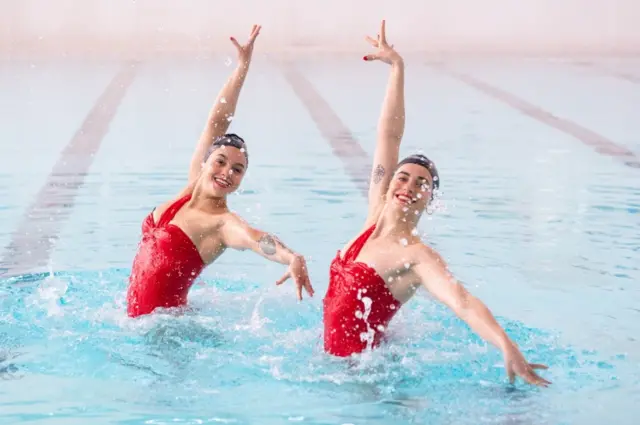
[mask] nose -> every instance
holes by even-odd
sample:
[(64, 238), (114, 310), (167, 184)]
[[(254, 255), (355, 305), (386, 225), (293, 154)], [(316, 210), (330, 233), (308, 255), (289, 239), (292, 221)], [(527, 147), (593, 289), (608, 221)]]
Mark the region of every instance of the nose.
[(414, 194), (414, 190), (413, 185), (409, 182), (404, 182), (402, 186), (402, 190), (412, 195)]

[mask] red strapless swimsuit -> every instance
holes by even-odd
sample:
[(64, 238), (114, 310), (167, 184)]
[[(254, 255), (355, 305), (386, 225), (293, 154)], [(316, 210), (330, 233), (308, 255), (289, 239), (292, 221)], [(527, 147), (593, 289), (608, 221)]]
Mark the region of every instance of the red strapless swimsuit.
[(339, 250), (330, 267), (330, 278), (328, 290), (323, 301), (324, 307), (324, 345), (325, 351), (333, 355), (342, 357), (361, 352), (368, 348), (376, 347), (381, 341), (388, 324), (401, 306), (400, 302), (394, 298), (386, 286), (384, 281), (373, 268), (361, 262), (355, 261), (364, 245), (375, 229), (375, 223), (355, 241), (341, 259)]
[(129, 279), (129, 285), (127, 297), (127, 311), (129, 316), (134, 317), (150, 313), (158, 307), (170, 308), (186, 305), (188, 292), (194, 281), (204, 268), (204, 263), (197, 248), (190, 238), (177, 226), (169, 223), (175, 215), (191, 198), (190, 194), (177, 200), (163, 213), (156, 225), (152, 211), (142, 223), (142, 237), (133, 263), (132, 272)]

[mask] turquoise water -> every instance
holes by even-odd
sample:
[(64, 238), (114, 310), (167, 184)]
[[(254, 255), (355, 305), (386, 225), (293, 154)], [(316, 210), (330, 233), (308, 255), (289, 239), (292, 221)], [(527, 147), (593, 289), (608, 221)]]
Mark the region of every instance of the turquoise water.
[[(361, 226), (366, 211), (364, 198), (277, 67), (259, 57), (245, 88), (233, 129), (250, 142), (251, 166), (241, 193), (232, 197), (230, 205), (256, 226), (275, 232), (289, 245), (307, 254), (316, 296), (297, 303), (292, 285), (274, 286), (283, 269), (249, 253), (229, 253), (207, 270), (189, 296), (194, 311), (184, 316), (157, 315), (133, 321), (124, 315), (126, 280), (143, 218), (153, 206), (176, 194), (185, 180), (189, 157), (209, 107), (227, 73), (223, 57), (212, 61), (142, 63), (59, 230), (45, 267), (7, 263), (0, 279), (0, 423), (54, 424), (92, 423), (379, 424), (567, 424), (634, 423), (640, 399), (640, 294), (636, 284), (640, 277), (640, 171), (629, 167), (419, 62), (409, 62), (407, 85), (407, 130), (402, 153), (422, 149), (438, 162), (444, 192), (437, 211), (420, 225), (426, 241), (438, 249), (470, 290), (486, 302), (530, 360), (550, 365), (543, 375), (554, 383), (547, 389), (507, 384), (500, 354), (476, 337), (465, 325), (423, 293), (405, 306), (392, 326), (389, 345), (350, 362), (325, 356), (321, 348), (321, 305), (331, 258)], [(0, 106), (12, 112), (0, 117), (4, 141), (0, 145), (0, 245), (6, 246), (61, 152), (120, 65), (116, 63), (1, 63)], [(640, 105), (640, 86), (562, 63), (542, 61), (461, 61), (456, 66), (556, 114), (571, 119), (638, 153), (638, 123), (630, 118)], [(319, 60), (298, 63), (300, 70), (337, 113), (369, 156), (373, 153), (376, 123), (386, 77), (384, 68), (345, 59)], [(640, 70), (640, 62), (628, 60), (624, 68)]]

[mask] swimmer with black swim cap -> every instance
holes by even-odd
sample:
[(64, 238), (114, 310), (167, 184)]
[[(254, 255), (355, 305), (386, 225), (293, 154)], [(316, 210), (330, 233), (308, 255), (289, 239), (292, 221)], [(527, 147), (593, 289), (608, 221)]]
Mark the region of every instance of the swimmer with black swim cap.
[(528, 363), (516, 345), (499, 325), (487, 307), (470, 293), (450, 272), (444, 259), (433, 249), (422, 242), (415, 228), (441, 182), (439, 174), (433, 161), (423, 155), (415, 154), (398, 161), (400, 144), (404, 131), (405, 120), (404, 97), (404, 60), (386, 41), (385, 24), (383, 20), (378, 39), (367, 38), (378, 51), (363, 58), (368, 61), (379, 60), (392, 66), (378, 127), (378, 135), (369, 189), (368, 214), (363, 230), (341, 250), (336, 255), (331, 264), (329, 285), (324, 300), (324, 347), (326, 352), (338, 356), (349, 356), (374, 348), (383, 342), (389, 324), (402, 305), (410, 300), (420, 287), (430, 292), (435, 298), (449, 307), (477, 333), (502, 351), (508, 376), (512, 382), (516, 374), (531, 384), (548, 385), (548, 381), (538, 375), (535, 370), (547, 366)]
[(228, 209), (227, 196), (239, 188), (248, 166), (248, 153), (244, 140), (236, 134), (226, 132), (230, 124), (229, 118), (235, 114), (236, 105), (250, 65), (254, 42), (261, 28), (256, 24), (253, 28), (247, 44), (241, 45), (232, 37), (232, 41), (238, 51), (238, 66), (220, 92), (212, 109), (192, 157), (187, 185), (177, 197), (154, 209), (144, 220), (142, 226), (142, 237), (133, 263), (127, 296), (127, 311), (129, 316), (134, 317), (149, 314), (160, 308), (182, 307), (186, 305), (189, 290), (204, 268), (215, 261), (229, 248), (239, 250), (249, 249), (269, 260), (288, 266), (285, 274), (275, 284), (281, 284), (289, 278), (293, 279), (297, 288), (297, 297), (301, 300), (303, 287), (311, 296), (314, 292), (309, 279), (304, 257), (288, 248), (275, 236), (250, 226), (240, 217)]

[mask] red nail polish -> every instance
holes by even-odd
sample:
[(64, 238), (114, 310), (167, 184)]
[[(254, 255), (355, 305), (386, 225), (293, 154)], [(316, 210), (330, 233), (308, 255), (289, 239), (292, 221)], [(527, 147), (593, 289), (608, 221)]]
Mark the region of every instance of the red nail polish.
[(364, 55), (363, 60), (367, 61), (368, 60), (366, 55), (365, 57)]

